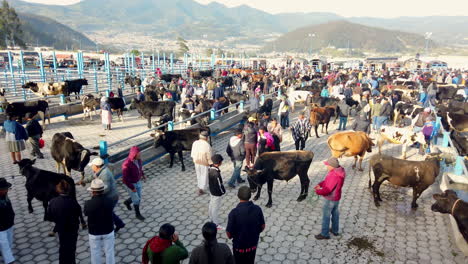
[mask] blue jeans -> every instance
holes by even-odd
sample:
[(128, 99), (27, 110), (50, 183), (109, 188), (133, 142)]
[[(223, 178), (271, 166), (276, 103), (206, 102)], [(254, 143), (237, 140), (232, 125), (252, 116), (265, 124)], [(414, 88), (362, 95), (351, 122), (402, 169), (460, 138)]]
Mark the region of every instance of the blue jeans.
[[(114, 225), (117, 227), (123, 227), (125, 225), (123, 221), (115, 214), (114, 210), (113, 211), (113, 217)], [(118, 202), (118, 200), (115, 200), (113, 206), (114, 209)]]
[(374, 130), (378, 130), (377, 129), (378, 116), (374, 116), (373, 118), (372, 116), (372, 127)]
[(331, 217), (332, 227), (332, 232), (336, 234), (339, 232), (339, 201), (332, 201), (325, 199), (323, 206), (322, 230), (321, 233), (322, 236), (329, 237), (330, 223), (330, 219)]
[(135, 205), (139, 205), (141, 200), (141, 193), (142, 187), (141, 180), (136, 183), (133, 184), (136, 190), (136, 192), (134, 192), (129, 188), (125, 185), (124, 184), (126, 191), (127, 189), (127, 193), (128, 192), (133, 204)]
[(387, 123), (388, 117), (386, 116), (380, 116), (378, 117), (377, 118), (377, 130), (381, 131), (380, 130), (381, 126)]
[(340, 115), (339, 120), (340, 120), (338, 130), (346, 130), (347, 118), (349, 117), (341, 117)]
[(243, 161), (241, 161), (233, 160), (234, 171), (233, 172), (232, 176), (228, 182), (228, 185), (233, 186), (234, 186), (236, 181), (239, 182), (241, 179), (241, 171), (243, 163)]

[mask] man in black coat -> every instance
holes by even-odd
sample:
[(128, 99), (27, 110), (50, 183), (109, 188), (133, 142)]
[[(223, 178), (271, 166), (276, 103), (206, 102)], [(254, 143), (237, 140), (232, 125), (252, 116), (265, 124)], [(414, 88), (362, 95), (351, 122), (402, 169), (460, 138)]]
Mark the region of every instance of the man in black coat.
[(32, 147), (31, 154), (31, 156), (36, 157), (40, 159), (43, 159), (44, 157), (40, 150), (39, 143), (40, 138), (42, 137), (43, 131), (43, 130), (38, 121), (34, 119), (32, 119), (33, 115), (34, 114), (28, 113), (25, 116), (26, 120), (28, 121), (26, 125), (26, 130), (28, 134), (28, 140)]
[(48, 216), (55, 224), (54, 232), (58, 232), (60, 245), (59, 250), (59, 264), (75, 264), (76, 246), (80, 221), (79, 220), (83, 210), (74, 197), (70, 196), (70, 186), (66, 181), (62, 180), (56, 187), (57, 192), (61, 195), (50, 200), (48, 208)]
[(13, 230), (15, 214), (13, 210), (12, 205), (7, 195), (9, 190), (12, 185), (5, 180), (5, 178), (0, 178), (0, 251), (6, 264), (14, 263), (15, 259), (12, 252), (13, 240)]
[(216, 224), (218, 229), (224, 229), (220, 225), (219, 214), (219, 210), (221, 206), (222, 197), (226, 192), (222, 179), (221, 174), (219, 167), (221, 166), (223, 159), (222, 155), (217, 154), (213, 155), (211, 159), (213, 163), (209, 168), (208, 173), (208, 177), (210, 194), (209, 215), (211, 221)]
[(234, 167), (233, 173), (231, 178), (228, 182), (228, 186), (231, 188), (235, 188), (235, 182), (242, 183), (246, 181), (241, 178), (241, 172), (243, 161), (245, 158), (245, 148), (244, 143), (242, 139), (243, 137), (243, 133), (242, 129), (239, 129), (235, 131), (235, 134), (230, 139), (227, 147), (226, 152), (231, 159)]

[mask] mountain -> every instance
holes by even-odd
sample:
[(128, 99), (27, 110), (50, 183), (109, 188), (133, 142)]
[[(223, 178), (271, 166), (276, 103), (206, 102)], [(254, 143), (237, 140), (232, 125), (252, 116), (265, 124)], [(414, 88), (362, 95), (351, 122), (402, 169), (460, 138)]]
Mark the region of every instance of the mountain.
[(27, 43), (34, 45), (47, 46), (52, 46), (58, 49), (72, 48), (77, 49), (88, 49), (95, 48), (96, 44), (84, 35), (52, 19), (46, 17), (20, 12), (18, 15), (22, 23), (23, 35), (23, 40)]
[[(412, 33), (407, 33), (399, 31), (393, 31), (380, 28), (366, 26), (342, 20), (323, 24), (304, 27), (285, 34), (280, 37), (276, 40), (267, 44), (264, 48), (265, 51), (285, 51), (308, 52), (312, 49), (316, 51), (320, 49), (332, 46), (336, 48), (350, 48), (370, 51), (385, 52), (397, 52), (406, 51), (410, 49), (420, 49), (425, 46), (425, 37)], [(435, 45), (431, 42), (431, 46)]]

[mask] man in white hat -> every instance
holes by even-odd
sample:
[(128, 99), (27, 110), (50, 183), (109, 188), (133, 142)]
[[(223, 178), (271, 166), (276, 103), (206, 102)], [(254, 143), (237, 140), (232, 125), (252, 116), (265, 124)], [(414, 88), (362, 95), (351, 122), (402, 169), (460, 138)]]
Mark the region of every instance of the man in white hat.
[[(107, 166), (102, 158), (98, 157), (94, 159), (89, 164), (94, 174), (94, 178), (101, 179), (107, 187), (104, 191), (103, 195), (107, 197), (112, 200), (114, 204), (114, 209), (117, 204), (119, 199), (116, 183), (114, 176)], [(124, 222), (113, 212), (113, 216), (115, 227), (115, 231), (116, 233), (125, 226)]]
[[(91, 255), (91, 264), (98, 264), (105, 263), (108, 264), (115, 264), (114, 246), (115, 240), (114, 234), (113, 211), (114, 205), (113, 201), (103, 194), (106, 188), (106, 187), (101, 179), (95, 179), (91, 182), (91, 186), (87, 190), (92, 192), (92, 198), (84, 203), (84, 213), (88, 218), (89, 239)], [(101, 251), (105, 251), (105, 262), (102, 261)]]
[(211, 159), (212, 154), (212, 150), (210, 145), (208, 142), (209, 133), (206, 131), (202, 131), (199, 136), (199, 140), (195, 141), (192, 146), (191, 156), (195, 165), (195, 169), (197, 177), (198, 187), (198, 194), (200, 195), (205, 194), (205, 190), (207, 189), (208, 185), (208, 172), (209, 166), (213, 163)]

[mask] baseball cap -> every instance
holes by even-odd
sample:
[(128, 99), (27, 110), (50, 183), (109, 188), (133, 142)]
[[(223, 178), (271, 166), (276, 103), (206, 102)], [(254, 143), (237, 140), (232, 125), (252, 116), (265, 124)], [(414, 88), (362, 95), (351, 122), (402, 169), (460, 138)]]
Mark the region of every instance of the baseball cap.
[(324, 164), (330, 166), (334, 168), (336, 168), (340, 167), (340, 165), (338, 159), (334, 157), (330, 157), (328, 160), (324, 161)]

